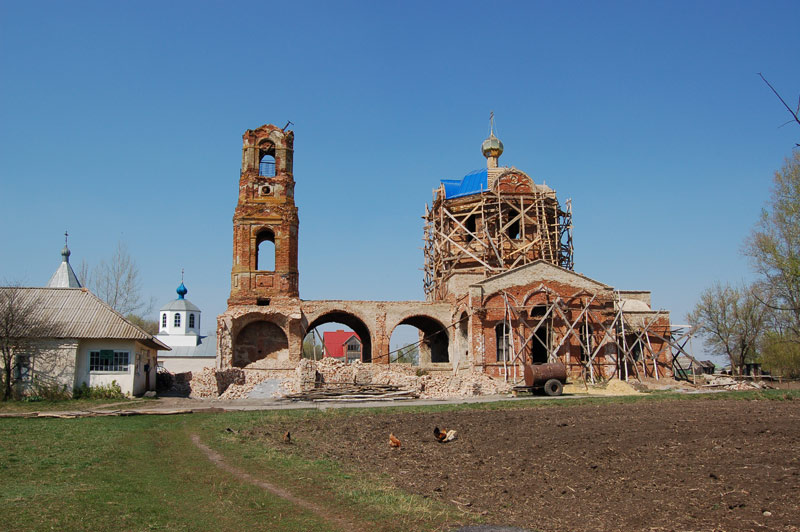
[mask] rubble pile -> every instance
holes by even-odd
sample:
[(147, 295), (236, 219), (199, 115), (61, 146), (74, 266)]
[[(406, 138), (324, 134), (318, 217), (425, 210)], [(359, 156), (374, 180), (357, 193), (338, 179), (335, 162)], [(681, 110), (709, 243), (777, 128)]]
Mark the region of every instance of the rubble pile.
[(727, 390), (749, 390), (769, 388), (769, 386), (762, 382), (751, 380), (738, 380), (730, 377), (720, 376), (716, 376), (709, 381), (704, 387), (708, 387), (721, 388)]
[(317, 378), (326, 383), (365, 385), (371, 384), (380, 385), (389, 385), (415, 392), (420, 398), (442, 398), (464, 396), (489, 395), (510, 393), (511, 385), (492, 378), (482, 373), (468, 373), (455, 375), (450, 372), (438, 372), (426, 373), (413, 366), (403, 364), (381, 365), (363, 364), (358, 361), (349, 365), (329, 357), (317, 362), (306, 361), (316, 366)]
[(200, 398), (241, 399), (246, 398), (255, 386), (267, 379), (277, 379), (283, 381), (282, 386), (288, 393), (297, 391), (294, 379), (289, 378), (285, 372), (253, 370), (248, 370), (235, 368), (224, 370), (218, 370), (214, 368), (205, 368), (201, 371), (192, 374), (188, 383), (190, 389), (189, 398)]
[(383, 365), (364, 364), (359, 362), (348, 364), (332, 358), (325, 358), (319, 361), (303, 359), (293, 371), (273, 371), (241, 369), (237, 368), (222, 370), (207, 368), (193, 374), (182, 374), (181, 385), (189, 390), (189, 398), (244, 399), (256, 386), (266, 380), (272, 379), (282, 383), (276, 396), (295, 394), (315, 389), (322, 385), (379, 386), (390, 386), (400, 390), (406, 390), (421, 398), (441, 398), (503, 394), (511, 392), (511, 384), (500, 381), (481, 373), (426, 372), (412, 366), (403, 364)]

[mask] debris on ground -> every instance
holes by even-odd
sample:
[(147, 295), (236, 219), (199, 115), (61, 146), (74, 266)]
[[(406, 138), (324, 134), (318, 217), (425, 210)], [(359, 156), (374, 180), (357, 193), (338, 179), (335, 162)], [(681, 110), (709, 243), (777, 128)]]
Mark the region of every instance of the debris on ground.
[(766, 389), (772, 388), (769, 385), (761, 381), (749, 380), (740, 380), (725, 376), (716, 376), (703, 386), (705, 388), (715, 388), (729, 390), (743, 390)]
[(328, 357), (319, 361), (304, 359), (292, 370), (263, 370), (236, 368), (221, 370), (211, 368), (175, 375), (172, 393), (197, 398), (241, 399), (246, 398), (286, 398), (302, 400), (318, 400), (345, 399), (352, 400), (424, 398), (428, 399), (507, 394), (513, 385), (479, 372), (425, 371), (418, 367), (405, 364), (380, 365), (356, 362), (350, 364)]

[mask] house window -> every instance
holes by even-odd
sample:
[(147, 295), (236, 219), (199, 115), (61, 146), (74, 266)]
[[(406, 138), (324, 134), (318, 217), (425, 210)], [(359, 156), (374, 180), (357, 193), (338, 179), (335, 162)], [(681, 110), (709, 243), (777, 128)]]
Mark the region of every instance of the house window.
[(173, 321), (174, 327), (180, 327), (181, 323), (181, 318), (179, 313), (175, 313), (174, 318), (174, 323)]
[(31, 376), (31, 364), (30, 355), (17, 355), (16, 358), (15, 372), (14, 377), (18, 381), (26, 382), (30, 380)]
[(127, 372), (129, 363), (129, 352), (124, 351), (104, 350), (90, 351), (90, 372)]
[(193, 313), (189, 315), (189, 325), (188, 323), (189, 328), (194, 328), (195, 326), (195, 316)]
[(167, 315), (168, 314), (164, 313), (162, 315), (162, 321), (161, 326), (162, 328), (166, 328), (167, 326)]

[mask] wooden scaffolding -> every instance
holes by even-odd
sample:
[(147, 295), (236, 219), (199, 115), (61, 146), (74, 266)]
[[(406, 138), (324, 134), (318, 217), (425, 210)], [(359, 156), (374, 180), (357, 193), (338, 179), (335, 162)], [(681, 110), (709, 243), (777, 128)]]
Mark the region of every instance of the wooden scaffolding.
[(505, 193), (498, 191), (487, 191), (458, 198), (446, 199), (443, 187), (435, 191), (433, 205), (429, 208), (427, 203), (424, 218), (424, 289), (428, 300), (442, 300), (446, 296), (446, 281), (456, 273), (480, 273), (487, 277), (540, 259), (567, 269), (573, 270), (572, 218), (570, 201), (565, 202), (565, 209), (559, 205), (555, 191), (544, 185), (534, 185), (534, 191), (523, 193)]
[[(644, 312), (625, 311), (619, 292), (613, 292), (614, 312), (603, 311), (592, 303), (609, 296), (581, 290), (568, 297), (563, 297), (542, 284), (532, 292), (533, 296), (540, 295), (535, 304), (520, 305), (510, 293), (503, 292), (505, 318), (503, 323), (508, 325), (508, 355), (503, 358), (505, 379), (517, 383), (523, 376), (522, 364), (530, 362), (529, 357), (534, 347), (546, 350), (548, 362), (560, 361), (567, 366), (569, 374), (574, 374), (573, 368), (579, 365), (581, 377), (587, 382), (617, 378), (624, 380), (650, 378), (659, 379), (672, 374), (674, 361), (679, 354), (687, 354), (686, 347), (692, 336), (692, 329), (671, 327), (665, 311), (659, 310)], [(581, 355), (576, 357), (564, 345), (579, 345)], [(530, 315), (534, 307), (541, 312), (534, 318)], [(537, 334), (541, 327), (549, 329), (548, 334)], [(560, 323), (561, 327), (553, 327), (554, 322)]]

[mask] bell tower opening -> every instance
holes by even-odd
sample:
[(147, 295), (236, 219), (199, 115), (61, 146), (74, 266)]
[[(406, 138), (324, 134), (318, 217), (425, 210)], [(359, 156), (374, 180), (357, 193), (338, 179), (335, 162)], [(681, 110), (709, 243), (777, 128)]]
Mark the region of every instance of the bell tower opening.
[(265, 125), (253, 130), (248, 130), (243, 134), (242, 165), (239, 184), (239, 197), (234, 215), (233, 262), (229, 305), (257, 305), (259, 301), (299, 297), (298, 286), (298, 235), (299, 219), (294, 201), (293, 156), (293, 131), (279, 128), (273, 125)]
[(257, 234), (256, 243), (257, 248), (255, 269), (261, 271), (275, 271), (275, 235), (270, 229), (264, 229)]

